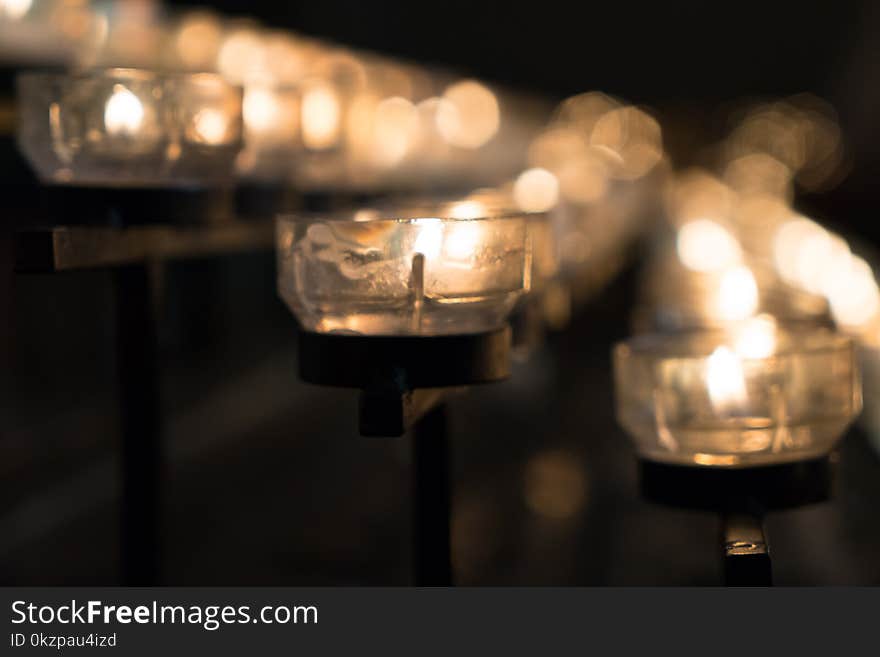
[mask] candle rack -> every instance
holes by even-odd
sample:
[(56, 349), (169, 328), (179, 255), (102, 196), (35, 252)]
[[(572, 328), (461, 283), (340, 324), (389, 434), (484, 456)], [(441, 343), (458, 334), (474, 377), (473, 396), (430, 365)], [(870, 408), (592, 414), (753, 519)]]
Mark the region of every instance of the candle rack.
[(328, 334), (306, 331), (299, 333), (299, 376), (312, 384), (359, 389), (359, 428), (362, 436), (399, 437), (410, 431), (412, 437), (414, 577), (415, 585), (446, 586), (453, 584), (450, 549), (450, 494), (451, 460), (446, 403), (449, 396), (464, 386), (502, 381), (509, 376), (510, 350), (510, 329), (506, 327), (474, 334), (431, 336), (367, 336)]
[(639, 481), (641, 497), (652, 503), (682, 509), (717, 513), (721, 520), (721, 543), (720, 548), (725, 584), (729, 586), (768, 586), (772, 584), (772, 564), (768, 542), (764, 529), (764, 517), (768, 512), (789, 510), (830, 500), (833, 493), (837, 459), (835, 453), (819, 458), (782, 464), (740, 468), (716, 468), (662, 463), (646, 459), (639, 459)]
[(530, 253), (525, 214), (500, 212), (486, 216), (460, 216), (455, 206), (426, 209), (392, 210), (384, 216), (373, 210), (362, 210), (351, 216), (281, 217), (278, 222), (278, 290), (302, 325), (299, 346), (301, 379), (316, 384), (359, 389), (360, 393), (359, 427), (364, 436), (401, 436), (410, 429), (413, 437), (415, 578), (417, 585), (451, 585), (449, 535), (449, 447), (445, 401), (456, 388), (502, 380), (509, 375), (511, 332), (505, 322), (528, 285)]
[[(273, 241), (273, 226), (267, 222), (235, 222), (182, 226), (158, 224), (125, 226), (123, 220), (120, 225), (68, 225), (22, 230), (16, 234), (15, 267), (18, 273), (49, 274), (108, 268), (112, 273), (114, 285), (119, 417), (121, 422), (121, 522), (122, 582), (129, 585), (156, 584), (160, 578), (160, 506), (163, 456), (161, 407), (155, 303), (161, 292), (154, 285), (154, 271), (167, 260), (221, 255), (227, 253), (271, 250)], [(140, 196), (133, 194), (131, 203), (112, 204), (112, 216), (122, 220), (129, 208), (140, 214), (144, 207), (135, 202)], [(63, 214), (54, 215), (58, 220), (95, 216), (80, 213), (77, 206), (68, 206)]]
[(156, 309), (163, 291), (157, 286), (164, 260), (270, 246), (271, 232), (266, 225), (233, 223), (232, 177), (234, 161), (242, 143), (242, 91), (213, 74), (177, 74), (125, 68), (110, 68), (76, 73), (24, 73), (17, 78), (19, 111), (18, 146), (47, 190), (41, 200), (49, 227), (23, 230), (16, 235), (16, 271), (44, 273), (107, 268), (113, 275), (121, 447), (122, 490), (120, 522), (123, 584), (156, 585), (160, 576), (160, 500), (163, 454)]

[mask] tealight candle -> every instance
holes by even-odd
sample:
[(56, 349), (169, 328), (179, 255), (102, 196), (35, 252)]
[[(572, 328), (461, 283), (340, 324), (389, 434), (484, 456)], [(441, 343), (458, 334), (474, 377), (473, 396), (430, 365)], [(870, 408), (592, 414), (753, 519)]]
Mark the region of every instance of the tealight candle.
[(212, 74), (162, 74), (147, 70), (112, 68), (83, 73), (57, 74), (29, 73), (19, 76), (18, 89), (20, 108), (19, 144), (41, 178), (55, 184), (104, 185), (191, 185), (228, 178), (241, 143), (241, 91)]
[(360, 211), (351, 218), (333, 217), (282, 217), (278, 223), (279, 290), (304, 327), (316, 332), (339, 332), (369, 335), (438, 335), (472, 333), (499, 328), (526, 287), (528, 256), (526, 219), (524, 214), (503, 214), (474, 218), (456, 217), (447, 207), (436, 213), (389, 213)]
[(618, 419), (634, 440), (637, 451), (646, 459), (672, 463), (711, 466), (736, 466), (776, 464), (818, 457), (828, 453), (861, 409), (861, 393), (852, 340), (825, 329), (784, 329), (766, 315), (731, 325), (725, 330), (645, 335), (617, 345), (614, 350)]

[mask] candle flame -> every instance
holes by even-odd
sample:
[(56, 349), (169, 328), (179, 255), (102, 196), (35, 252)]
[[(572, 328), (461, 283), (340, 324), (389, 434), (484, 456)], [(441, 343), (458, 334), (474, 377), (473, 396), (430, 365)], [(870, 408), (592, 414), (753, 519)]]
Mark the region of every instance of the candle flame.
[(712, 404), (717, 412), (729, 414), (738, 407), (742, 407), (748, 399), (741, 359), (733, 350), (723, 345), (716, 348), (707, 360), (706, 382), (709, 396)]
[(144, 108), (137, 96), (124, 86), (117, 84), (114, 88), (113, 93), (105, 105), (104, 122), (108, 133), (115, 135), (133, 135), (140, 129), (144, 118)]
[(412, 223), (421, 227), (414, 243), (414, 252), (423, 254), (427, 258), (435, 258), (439, 255), (443, 238), (443, 228), (442, 221), (438, 218), (415, 219)]
[(278, 119), (279, 109), (276, 97), (269, 89), (257, 87), (249, 87), (245, 90), (242, 107), (243, 119), (246, 130), (256, 132), (267, 132), (271, 130), (274, 122)]
[(446, 256), (453, 260), (468, 261), (476, 254), (480, 239), (480, 222), (470, 221), (458, 222), (450, 227), (447, 233), (445, 243), (445, 252)]
[(719, 284), (716, 310), (720, 318), (728, 321), (744, 319), (753, 315), (758, 306), (759, 300), (758, 288), (754, 276), (749, 268), (744, 266), (738, 266), (730, 269), (723, 274)]
[(215, 145), (222, 143), (226, 137), (228, 127), (228, 123), (226, 117), (223, 112), (217, 109), (210, 108), (206, 108), (199, 111), (193, 118), (193, 127), (196, 135), (200, 141), (206, 144)]

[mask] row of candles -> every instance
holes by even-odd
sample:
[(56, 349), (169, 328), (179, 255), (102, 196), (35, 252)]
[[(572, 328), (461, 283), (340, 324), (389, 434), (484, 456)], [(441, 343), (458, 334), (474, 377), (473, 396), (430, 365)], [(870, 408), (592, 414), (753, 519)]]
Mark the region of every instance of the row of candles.
[[(861, 406), (852, 338), (863, 347), (869, 376), (880, 330), (880, 292), (871, 267), (839, 236), (793, 210), (794, 186), (815, 190), (833, 183), (846, 168), (834, 114), (818, 100), (804, 97), (757, 107), (747, 113), (717, 150), (715, 168), (673, 173), (664, 152), (660, 125), (647, 112), (600, 93), (583, 94), (564, 101), (542, 127), (534, 118), (541, 104), (518, 103), (475, 80), (465, 80), (199, 11), (169, 20), (139, 21), (141, 28), (157, 32), (130, 52), (114, 50), (114, 26), (107, 22), (99, 47), (86, 48), (95, 63), (136, 64), (141, 68), (105, 68), (79, 72), (24, 75), (19, 82), (20, 145), (41, 177), (50, 184), (119, 187), (214, 186), (232, 179), (280, 182), (290, 186), (425, 191), (470, 185), (478, 189), (447, 204), (416, 200), (407, 208), (363, 208), (348, 214), (284, 217), (278, 222), (279, 289), (305, 329), (321, 332), (430, 335), (480, 332), (498, 327), (517, 308), (528, 307), (550, 326), (563, 324), (570, 306), (614, 273), (627, 249), (651, 225), (664, 201), (670, 230), (659, 232), (635, 326), (643, 335), (615, 349), (619, 415), (643, 456), (661, 461), (712, 466), (761, 465), (827, 454)], [(56, 15), (37, 3), (5, 1), (2, 20), (9, 23)], [(140, 9), (159, 17), (151, 2)]]
[[(94, 3), (59, 0), (3, 0), (0, 27), (12, 33), (30, 35), (23, 45), (58, 42), (47, 37), (57, 32), (72, 50), (61, 62), (74, 70), (103, 72), (44, 79), (56, 108), (53, 137), (56, 150), (87, 161), (91, 150), (112, 151), (122, 160), (149, 148), (166, 161), (161, 169), (167, 177), (179, 175), (181, 152), (227, 147), (241, 142), (229, 164), (236, 177), (258, 183), (294, 184), (303, 188), (420, 189), (427, 178), (435, 189), (459, 187), (465, 184), (494, 184), (514, 171), (546, 108), (541, 102), (491, 88), (482, 82), (262, 26), (255, 21), (223, 17), (204, 9), (171, 15), (153, 1)], [(73, 175), (83, 182), (105, 181), (101, 171), (88, 171), (88, 164), (72, 168), (61, 163), (45, 174), (61, 181)], [(240, 87), (243, 93), (238, 107), (228, 97)], [(99, 120), (75, 126), (76, 118), (91, 115)], [(107, 89), (114, 91), (114, 101), (105, 108), (97, 104), (108, 102)], [(45, 31), (39, 40), (24, 27)], [(144, 178), (143, 172), (130, 172), (134, 181)], [(25, 96), (24, 113), (34, 113)]]

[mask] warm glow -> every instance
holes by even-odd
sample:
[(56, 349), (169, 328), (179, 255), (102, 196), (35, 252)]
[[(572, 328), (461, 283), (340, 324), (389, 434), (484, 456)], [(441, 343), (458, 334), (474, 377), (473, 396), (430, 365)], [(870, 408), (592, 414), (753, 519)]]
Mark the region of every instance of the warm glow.
[(142, 103), (135, 94), (122, 85), (118, 84), (114, 86), (113, 93), (106, 103), (104, 113), (104, 121), (107, 132), (112, 135), (124, 135), (131, 136), (138, 132), (143, 122), (144, 116), (144, 109)]
[(565, 162), (556, 172), (558, 178), (561, 195), (567, 200), (579, 204), (589, 204), (599, 200), (604, 196), (609, 186), (609, 170), (608, 159), (599, 155), (595, 150), (590, 150)]
[(529, 146), (528, 161), (531, 166), (548, 170), (557, 177), (561, 196), (567, 200), (579, 204), (590, 204), (603, 197), (608, 188), (611, 170), (621, 165), (619, 156), (604, 147), (592, 146), (588, 143), (582, 130), (577, 126), (557, 126), (545, 130), (534, 139)]
[(785, 222), (776, 232), (773, 245), (775, 265), (781, 277), (790, 283), (815, 294), (826, 296), (835, 322), (851, 329), (861, 329), (880, 313), (880, 291), (871, 267), (862, 259), (852, 254), (846, 241), (839, 236), (829, 232), (816, 223), (802, 217)]
[(611, 111), (620, 107), (619, 102), (603, 93), (594, 91), (573, 96), (563, 101), (558, 111), (558, 116), (561, 121), (573, 124), (577, 130), (587, 135), (591, 133), (597, 121)]
[(777, 325), (775, 319), (768, 315), (760, 315), (749, 320), (737, 331), (735, 339), (735, 350), (738, 355), (744, 358), (751, 359), (767, 358), (776, 351), (776, 337)]
[(680, 260), (685, 267), (697, 271), (703, 272), (723, 270), (739, 263), (741, 258), (741, 251), (738, 240), (725, 228), (716, 222), (708, 219), (698, 219), (685, 224), (679, 229), (677, 239), (677, 251)]
[(400, 97), (392, 97), (383, 100), (376, 106), (373, 127), (373, 134), (372, 151), (373, 161), (384, 166), (392, 166), (400, 162), (408, 153), (417, 128), (418, 117), (415, 106), (407, 99)]
[(814, 250), (811, 244), (822, 245), (828, 239), (826, 231), (817, 224), (805, 218), (798, 218), (786, 222), (779, 227), (774, 237), (773, 246), (774, 260), (776, 268), (782, 278), (791, 283), (796, 285), (800, 284), (802, 270), (806, 268), (799, 264), (804, 260), (804, 266), (808, 264), (802, 256)]
[(880, 310), (880, 291), (870, 266), (861, 258), (852, 255), (847, 265), (828, 272), (829, 277), (825, 284), (825, 290), (835, 321), (848, 328), (861, 328), (875, 318)]
[(223, 40), (217, 56), (217, 70), (233, 84), (241, 84), (257, 76), (265, 74), (264, 50), (261, 38), (257, 31), (245, 28), (234, 31)]
[(728, 321), (744, 319), (754, 314), (758, 307), (759, 301), (759, 295), (757, 285), (753, 274), (746, 266), (738, 266), (725, 271), (721, 277), (718, 289), (718, 296), (716, 302), (716, 311), (719, 318)]
[(547, 170), (540, 168), (532, 168), (521, 173), (514, 183), (513, 194), (515, 202), (520, 209), (527, 212), (544, 212), (550, 210), (557, 204), (559, 196), (559, 184), (557, 178)]
[(708, 217), (727, 217), (733, 208), (733, 192), (729, 187), (714, 176), (701, 169), (691, 169), (679, 174), (670, 182), (665, 191), (665, 198), (668, 216), (677, 224)]
[(363, 208), (356, 211), (353, 216), (353, 221), (358, 222), (362, 222), (373, 221), (379, 218), (379, 212), (375, 210)]
[(295, 112), (284, 112), (278, 94), (271, 89), (262, 87), (248, 87), (243, 95), (242, 114), (245, 130), (249, 133), (259, 135), (266, 135), (271, 134), (278, 137), (287, 136), (292, 138), (296, 131), (296, 117)]
[(547, 169), (552, 171), (561, 168), (565, 163), (585, 152), (589, 147), (582, 131), (572, 126), (555, 126), (544, 130), (533, 139), (529, 146), (528, 153), (528, 160), (530, 165)]
[(791, 189), (792, 173), (788, 166), (769, 155), (762, 153), (755, 153), (740, 157), (732, 161), (726, 168), (724, 174), (724, 181), (739, 194), (744, 196), (763, 195), (779, 198), (787, 198), (790, 194)]
[(282, 32), (275, 32), (265, 36), (263, 42), (265, 64), (272, 82), (285, 86), (298, 83), (306, 72), (310, 61), (314, 54), (306, 44), (302, 43), (286, 33)]
[(198, 141), (213, 145), (222, 143), (226, 137), (228, 126), (228, 121), (226, 116), (221, 110), (212, 108), (206, 108), (201, 110), (194, 116), (193, 123), (193, 129)]
[(729, 161), (756, 154), (768, 156), (783, 164), (797, 179), (801, 186), (814, 191), (832, 186), (838, 181), (844, 159), (840, 129), (835, 111), (826, 101), (808, 94), (801, 94), (787, 100), (759, 105), (744, 118), (729, 137), (725, 146), (725, 156)]
[(32, 0), (0, 0), (0, 16), (8, 18), (12, 20), (20, 20), (29, 11), (32, 5)]
[(176, 48), (179, 59), (185, 68), (192, 70), (207, 70), (212, 67), (219, 48), (222, 36), (222, 26), (219, 19), (210, 13), (200, 12), (195, 12), (184, 18), (177, 33), (176, 42)]
[(847, 268), (851, 259), (851, 254), (848, 246), (844, 240), (830, 233), (814, 222), (804, 218), (786, 221), (777, 231), (774, 238), (774, 260), (780, 275), (788, 282), (815, 294), (825, 294), (827, 285), (840, 272)]
[(483, 217), (486, 213), (486, 209), (482, 202), (474, 200), (467, 200), (454, 203), (451, 208), (449, 213), (452, 218), (461, 219), (471, 219)]
[(315, 150), (324, 150), (335, 146), (340, 136), (341, 124), (341, 112), (339, 99), (333, 89), (325, 85), (317, 85), (309, 88), (305, 93), (302, 100), (302, 131), (303, 143), (307, 148)]
[(269, 131), (278, 113), (278, 106), (274, 95), (269, 90), (260, 88), (250, 88), (245, 91), (242, 109), (245, 128), (250, 131), (260, 132)]
[(437, 218), (426, 218), (422, 219), (416, 219), (412, 223), (421, 227), (413, 247), (415, 253), (420, 253), (427, 258), (435, 258), (439, 255), (443, 240), (443, 223), (441, 219)]
[(500, 121), (500, 111), (497, 99), (490, 89), (473, 80), (466, 80), (448, 87), (442, 96), (446, 102), (438, 106), (436, 118), (438, 131), (448, 143), (461, 148), (476, 149), (487, 143), (498, 132)]
[(560, 450), (555, 450), (538, 454), (529, 461), (525, 471), (524, 494), (526, 504), (533, 512), (552, 520), (565, 520), (577, 515), (585, 507), (587, 492), (587, 481), (584, 469), (577, 455)]
[(729, 413), (746, 404), (748, 398), (741, 359), (728, 347), (723, 345), (716, 348), (707, 360), (706, 377), (707, 388), (711, 403), (718, 413)]
[(470, 260), (477, 252), (480, 240), (481, 222), (475, 221), (463, 221), (450, 224), (447, 229), (444, 248), (445, 254), (450, 259), (463, 261)]
[(616, 175), (621, 178), (630, 180), (639, 178), (647, 174), (663, 157), (662, 135), (659, 123), (645, 112), (635, 107), (629, 106), (609, 111), (598, 119), (593, 128), (590, 140), (593, 145), (605, 148), (618, 155), (621, 163), (615, 170)]

